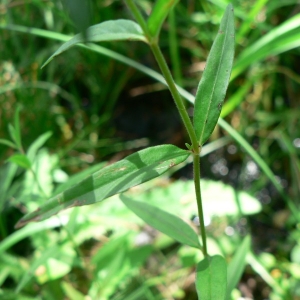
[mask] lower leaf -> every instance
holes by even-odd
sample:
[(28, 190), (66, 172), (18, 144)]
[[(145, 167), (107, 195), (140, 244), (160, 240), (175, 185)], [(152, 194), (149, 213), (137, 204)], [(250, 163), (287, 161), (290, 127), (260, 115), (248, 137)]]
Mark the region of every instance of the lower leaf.
[(26, 215), (16, 224), (16, 228), (21, 227), (32, 221), (40, 221), (48, 218), (67, 208), (92, 204), (103, 200), (111, 196), (127, 190), (128, 189), (159, 176), (172, 167), (186, 160), (190, 153), (173, 145), (162, 145), (145, 149), (137, 152), (120, 161), (103, 168), (72, 187), (58, 194), (50, 199), (35, 211)]
[(157, 207), (141, 202), (132, 200), (122, 194), (120, 197), (123, 203), (132, 211), (149, 225), (167, 235), (181, 243), (191, 246), (191, 247), (200, 248), (199, 240), (196, 233), (188, 224), (178, 217), (174, 215), (162, 210)]
[(224, 300), (226, 296), (227, 288), (227, 268), (225, 259), (221, 255), (217, 255), (210, 257), (206, 257), (198, 263), (196, 271), (196, 288), (199, 300)]

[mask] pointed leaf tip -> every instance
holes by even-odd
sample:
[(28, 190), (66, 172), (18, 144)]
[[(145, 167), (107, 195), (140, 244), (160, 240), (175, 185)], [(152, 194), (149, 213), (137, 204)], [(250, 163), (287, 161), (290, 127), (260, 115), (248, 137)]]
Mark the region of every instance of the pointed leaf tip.
[(213, 131), (218, 121), (228, 85), (233, 64), (235, 39), (233, 6), (229, 4), (226, 9), (219, 28), (217, 36), (210, 51), (202, 77), (199, 84), (195, 99), (194, 118), (194, 125), (197, 137), (200, 145), (203, 145), (207, 140)]
[(56, 56), (62, 53), (73, 46), (80, 43), (89, 42), (117, 41), (124, 40), (136, 41), (140, 41), (147, 42), (147, 41), (140, 26), (136, 23), (130, 20), (119, 19), (121, 20), (112, 20), (103, 22), (99, 24), (94, 25), (88, 28), (86, 36), (81, 33), (76, 35), (68, 41), (60, 46), (48, 60), (43, 64), (41, 68), (43, 68)]

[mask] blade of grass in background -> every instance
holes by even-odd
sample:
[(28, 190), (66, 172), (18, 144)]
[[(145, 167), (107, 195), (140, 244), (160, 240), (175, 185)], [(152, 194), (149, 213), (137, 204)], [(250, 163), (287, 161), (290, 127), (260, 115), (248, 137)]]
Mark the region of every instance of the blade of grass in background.
[(87, 42), (93, 42), (114, 41), (127, 40), (148, 42), (143, 34), (142, 30), (138, 24), (132, 21), (128, 20), (114, 20), (112, 21), (108, 21), (92, 26), (87, 29), (87, 41), (82, 34), (78, 34), (59, 47), (59, 49), (55, 51), (55, 53), (51, 55), (49, 59), (43, 64), (42, 68), (46, 66), (54, 57), (62, 53), (73, 46), (80, 43)]
[(176, 27), (176, 16), (173, 7), (170, 11), (168, 20), (169, 30), (169, 41), (170, 57), (172, 65), (172, 69), (175, 82), (180, 86), (182, 86), (183, 79), (182, 77), (181, 62), (179, 50), (178, 39)]
[(53, 83), (40, 81), (36, 81), (32, 82), (23, 82), (14, 84), (10, 84), (4, 85), (0, 87), (0, 94), (4, 94), (9, 91), (12, 91), (20, 89), (39, 89), (48, 90), (48, 91), (53, 93), (58, 94), (63, 98), (70, 102), (71, 103), (75, 103), (75, 97), (70, 93), (63, 89), (58, 85)]
[(44, 231), (48, 229), (59, 227), (67, 224), (69, 219), (67, 216), (61, 216), (60, 218), (56, 217), (49, 219), (46, 220), (39, 223), (34, 223), (30, 224), (27, 226), (16, 231), (0, 242), (0, 254), (7, 250), (20, 241), (28, 237), (32, 236), (36, 233)]
[(228, 280), (227, 287), (228, 291), (227, 296), (227, 300), (231, 299), (230, 295), (232, 291), (236, 286), (240, 280), (244, 270), (246, 262), (246, 257), (250, 249), (251, 244), (250, 246), (251, 239), (250, 241), (250, 236), (246, 236), (238, 249), (229, 263), (227, 271), (228, 272), (227, 276)]
[(297, 220), (300, 220), (300, 216), (298, 212), (298, 210), (293, 201), (288, 197), (283, 188), (277, 180), (276, 177), (270, 168), (253, 148), (241, 135), (237, 135), (235, 130), (226, 122), (222, 119), (219, 119), (219, 125), (224, 129), (237, 141), (239, 145), (245, 149), (245, 150), (253, 159), (258, 165), (273, 184), (278, 192), (280, 193), (281, 197), (285, 200), (287, 204), (294, 216)]
[[(283, 287), (281, 287), (280, 283), (276, 281), (261, 263), (256, 256), (251, 252), (250, 251), (247, 255), (247, 261), (251, 266), (261, 277), (268, 285), (274, 289), (274, 291), (277, 291), (279, 295), (283, 296), (285, 293)], [(285, 298), (280, 298), (283, 299)]]
[(251, 7), (251, 10), (245, 14), (246, 18), (241, 23), (241, 25), (237, 33), (236, 37), (237, 43), (239, 43), (241, 39), (245, 37), (252, 28), (252, 26), (251, 26), (257, 15), (268, 1), (269, 0), (257, 0), (259, 1), (255, 1)]
[(47, 249), (43, 252), (39, 258), (35, 259), (33, 263), (21, 279), (16, 289), (16, 293), (19, 293), (31, 279), (35, 276), (35, 272), (37, 268), (45, 263), (49, 258), (58, 257), (59, 257), (61, 250), (59, 245), (54, 245), (54, 246)]
[(297, 14), (265, 35), (260, 39), (253, 44), (248, 46), (236, 59), (234, 67), (232, 73), (231, 80), (232, 80), (242, 73), (247, 68), (251, 65), (262, 60), (268, 56), (277, 55), (286, 51), (296, 48), (300, 46), (300, 14)]

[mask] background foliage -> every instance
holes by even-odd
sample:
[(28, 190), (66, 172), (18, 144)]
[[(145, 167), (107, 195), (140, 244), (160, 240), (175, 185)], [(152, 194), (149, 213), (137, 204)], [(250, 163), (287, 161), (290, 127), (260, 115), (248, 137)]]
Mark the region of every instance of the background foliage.
[[(59, 56), (41, 71), (40, 67), (68, 35), (73, 35), (77, 30), (60, 1), (27, 0), (23, 1), (5, 0), (0, 3), (0, 136), (1, 140), (0, 201), (0, 296), (4, 299), (196, 299), (193, 265), (202, 258), (196, 250), (177, 243), (144, 224), (128, 210), (117, 197), (96, 205), (71, 209), (57, 217), (16, 230), (14, 226), (22, 215), (37, 208), (47, 198), (110, 162), (116, 161), (147, 146), (169, 143), (185, 148), (186, 137), (170, 95), (163, 84), (149, 76), (157, 67), (148, 48), (140, 43), (101, 43), (102, 55), (76, 46)], [(235, 8), (237, 40), (234, 70), (222, 114), (226, 119), (252, 146), (271, 170), (271, 174), (284, 189), (284, 195), (280, 194), (268, 176), (245, 151), (242, 143), (235, 142), (225, 129), (217, 128), (203, 151), (202, 173), (206, 179), (203, 185), (210, 253), (220, 253), (230, 261), (233, 253), (247, 234), (251, 235), (252, 251), (247, 257), (247, 265), (241, 281), (232, 295), (233, 300), (241, 296), (256, 299), (300, 299), (300, 252), (299, 213), (300, 185), (299, 68), (300, 18), (298, 1), (232, 1)], [(179, 2), (163, 27), (160, 43), (177, 83), (194, 95), (227, 1), (189, 1)], [(193, 171), (189, 163), (162, 177), (127, 192), (132, 197), (166, 209), (172, 207), (172, 213), (192, 222), (196, 214), (191, 181)], [(132, 18), (122, 1), (93, 1), (89, 23), (95, 24), (111, 19)], [(150, 12), (152, 1), (137, 1), (147, 16)], [(191, 113), (194, 106), (187, 102)], [(143, 64), (135, 66), (132, 60)], [(115, 52), (105, 52), (106, 48)]]

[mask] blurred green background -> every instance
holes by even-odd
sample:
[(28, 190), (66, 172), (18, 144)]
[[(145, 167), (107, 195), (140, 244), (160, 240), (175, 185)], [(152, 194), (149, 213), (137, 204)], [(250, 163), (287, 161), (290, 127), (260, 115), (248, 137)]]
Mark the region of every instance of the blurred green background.
[[(79, 30), (72, 22), (73, 13), (67, 14), (68, 1), (44, 0), (2, 0), (0, 4), (0, 144), (0, 299), (69, 299), (73, 300), (94, 299), (132, 300), (137, 299), (197, 299), (194, 284), (194, 266), (202, 257), (193, 249), (179, 244), (149, 227), (132, 214), (116, 196), (96, 205), (72, 209), (43, 222), (31, 224), (17, 231), (13, 226), (26, 213), (35, 209), (53, 194), (109, 163), (117, 161), (129, 154), (146, 147), (165, 143), (174, 144), (183, 148), (188, 139), (170, 95), (165, 86), (155, 78), (158, 68), (150, 51), (145, 44), (134, 42), (101, 43), (98, 53), (82, 47), (74, 47), (56, 58), (43, 69), (39, 68), (55, 50)], [(259, 155), (271, 172), (262, 169), (245, 150), (243, 142), (237, 142), (224, 129), (217, 127), (209, 143), (203, 147), (202, 170), (206, 221), (209, 240), (209, 253), (220, 253), (229, 261), (245, 236), (251, 235), (252, 250), (247, 256), (247, 264), (239, 284), (232, 294), (232, 299), (300, 299), (300, 214), (299, 210), (300, 190), (300, 99), (300, 4), (298, 0), (233, 0), (236, 20), (236, 46), (235, 63), (222, 115), (231, 126), (238, 131)], [(177, 83), (191, 93), (195, 94), (211, 46), (228, 0), (181, 0), (161, 29), (160, 45)], [(195, 201), (193, 195), (191, 164), (186, 163), (157, 179), (130, 190), (127, 195), (166, 209), (190, 222), (197, 229)], [(95, 0), (82, 8), (83, 26), (118, 18), (133, 19), (123, 1)], [(141, 0), (136, 2), (147, 17), (154, 1)], [(24, 157), (25, 153), (31, 157), (32, 169), (28, 169)], [(20, 148), (14, 150), (13, 137), (20, 141)], [(193, 107), (191, 103), (185, 102), (191, 115)], [(12, 126), (18, 131), (12, 134)]]

